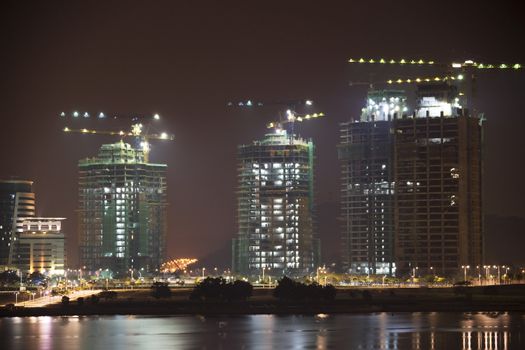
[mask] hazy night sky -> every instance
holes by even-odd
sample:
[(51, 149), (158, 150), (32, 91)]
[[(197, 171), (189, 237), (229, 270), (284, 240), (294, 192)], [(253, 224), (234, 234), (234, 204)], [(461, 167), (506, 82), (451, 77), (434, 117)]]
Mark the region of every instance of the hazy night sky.
[[(490, 7), (482, 2), (400, 1), (347, 2), (345, 6), (325, 1), (278, 2), (260, 1), (229, 2), (125, 1), (2, 1), (0, 6), (0, 131), (0, 178), (16, 177), (34, 181), (39, 215), (68, 217), (65, 227), (70, 247), (76, 247), (77, 160), (96, 154), (100, 145), (117, 139), (61, 133), (64, 124), (58, 117), (59, 112), (75, 110), (125, 115), (151, 115), (158, 112), (163, 118), (160, 129), (175, 133), (175, 142), (153, 144), (152, 160), (168, 163), (169, 215), (169, 255), (204, 257), (219, 250), (223, 252), (213, 263), (229, 265), (229, 256), (224, 254), (235, 232), (236, 145), (261, 137), (266, 131), (265, 124), (275, 118), (277, 110), (271, 108), (247, 111), (228, 109), (225, 104), (231, 100), (251, 99), (269, 101), (311, 97), (328, 117), (300, 125), (299, 134), (313, 139), (317, 147), (316, 199), (321, 211), (318, 216), (324, 256), (331, 262), (339, 253), (339, 231), (338, 227), (339, 171), (336, 149), (340, 122), (358, 115), (366, 94), (366, 86), (348, 87), (349, 80), (367, 80), (370, 70), (348, 66), (348, 57), (424, 58), (445, 61), (472, 59), (485, 62), (524, 63), (524, 21), (517, 2), (500, 1)], [(525, 100), (525, 73), (521, 72), (488, 72), (478, 78), (479, 108), (488, 118), (486, 131), (485, 210), (487, 214), (525, 217), (525, 196), (523, 151), (525, 147), (523, 104)], [(384, 78), (406, 74), (392, 69)], [(76, 263), (76, 251), (70, 252), (69, 261)], [(99, 121), (96, 126), (102, 130), (110, 123)]]

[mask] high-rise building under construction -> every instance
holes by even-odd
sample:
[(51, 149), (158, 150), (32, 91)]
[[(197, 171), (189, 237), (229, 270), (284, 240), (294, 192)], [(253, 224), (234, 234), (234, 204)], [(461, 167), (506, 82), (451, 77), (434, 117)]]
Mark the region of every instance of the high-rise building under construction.
[(418, 86), (416, 110), (411, 118), (403, 117), (394, 121), (394, 180), (396, 185), (395, 206), (395, 230), (396, 234), (395, 259), (397, 266), (401, 273), (409, 273), (413, 275), (436, 274), (452, 275), (458, 273), (461, 266), (479, 266), (483, 262), (481, 181), (482, 167), (482, 129), (480, 117), (473, 116), (459, 104), (460, 95), (454, 85), (443, 83)]
[(418, 85), (416, 108), (412, 115), (406, 115), (403, 96), (392, 91), (371, 92), (361, 120), (356, 122), (343, 123), (339, 152), (342, 169), (343, 260), (345, 271), (357, 273), (387, 273), (401, 275), (443, 274), (450, 275), (457, 273), (461, 266), (470, 265), (474, 266), (482, 264), (481, 153), (481, 128), (479, 118), (471, 116), (459, 103), (459, 96), (455, 85), (443, 84)]
[(394, 185), (393, 162), (394, 155), (392, 145), (393, 141), (392, 126), (394, 115), (406, 111), (406, 97), (402, 91), (388, 90), (386, 91), (369, 91), (367, 99), (367, 106), (363, 108), (360, 120), (342, 123), (340, 144), (338, 148), (342, 174), (341, 201), (343, 233), (342, 241), (344, 270), (353, 273), (382, 274), (395, 274), (395, 263), (393, 258), (394, 236)]
[(319, 241), (314, 233), (313, 222), (313, 188), (314, 178), (313, 174), (314, 146), (312, 142), (301, 139), (278, 128), (274, 133), (267, 134), (263, 140), (238, 147), (238, 190), (237, 194), (238, 206), (237, 212), (238, 232), (233, 241), (233, 271), (248, 275), (266, 274), (278, 275), (285, 274), (292, 275), (303, 274), (313, 271), (317, 265), (319, 256)]
[(153, 164), (144, 159), (144, 152), (121, 141), (116, 143), (102, 145), (97, 157), (84, 159), (79, 162), (79, 223), (80, 245), (80, 264), (89, 270), (106, 269), (122, 273), (130, 270), (153, 270), (159, 267), (165, 257), (167, 224), (166, 220), (167, 208), (166, 196), (167, 192), (166, 177), (167, 166), (163, 164)]

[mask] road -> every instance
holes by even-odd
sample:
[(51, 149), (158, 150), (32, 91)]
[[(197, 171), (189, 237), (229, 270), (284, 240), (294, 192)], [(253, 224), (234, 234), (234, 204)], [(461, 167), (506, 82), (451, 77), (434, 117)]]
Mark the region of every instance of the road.
[[(35, 300), (21, 302), (16, 304), (16, 306), (33, 307), (44, 307), (44, 306), (61, 302), (62, 296), (53, 296), (47, 295), (49, 296), (45, 296), (38, 298), (33, 299)], [(70, 302), (82, 297), (86, 298), (87, 297), (94, 294), (100, 293), (103, 290), (83, 290), (79, 291), (75, 291), (69, 294)]]

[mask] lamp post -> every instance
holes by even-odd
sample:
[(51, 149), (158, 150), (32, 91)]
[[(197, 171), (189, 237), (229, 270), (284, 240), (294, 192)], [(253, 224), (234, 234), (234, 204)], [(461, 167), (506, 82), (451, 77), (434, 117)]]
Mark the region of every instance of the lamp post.
[(462, 269), (464, 270), (464, 280), (466, 283), (467, 279), (467, 269), (470, 269), (470, 266), (468, 265), (462, 265)]
[(481, 285), (481, 269), (479, 265), (477, 265), (478, 275), (478, 285), (482, 286)]
[(206, 269), (204, 266), (202, 269), (202, 277), (203, 279), (205, 275), (205, 271)]
[(18, 296), (19, 292), (15, 292), (15, 306), (18, 302)]
[[(493, 265), (493, 268), (496, 269), (497, 273), (497, 284), (500, 284), (500, 269), (499, 265)], [(494, 284), (496, 284), (495, 282)]]

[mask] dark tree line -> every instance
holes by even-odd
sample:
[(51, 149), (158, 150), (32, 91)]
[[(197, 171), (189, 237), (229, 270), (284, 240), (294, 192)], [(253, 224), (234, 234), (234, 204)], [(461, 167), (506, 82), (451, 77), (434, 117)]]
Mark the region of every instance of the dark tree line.
[(203, 300), (208, 301), (212, 300), (223, 301), (241, 301), (245, 300), (252, 295), (253, 287), (250, 283), (241, 280), (237, 280), (233, 282), (229, 282), (221, 277), (211, 278), (213, 277), (208, 277), (196, 285), (190, 295), (190, 300)]
[(317, 283), (307, 284), (295, 281), (287, 277), (283, 277), (278, 283), (277, 287), (274, 290), (274, 296), (279, 299), (288, 301), (295, 300), (325, 300), (327, 301), (334, 300), (337, 292), (335, 287), (331, 285), (322, 286)]

